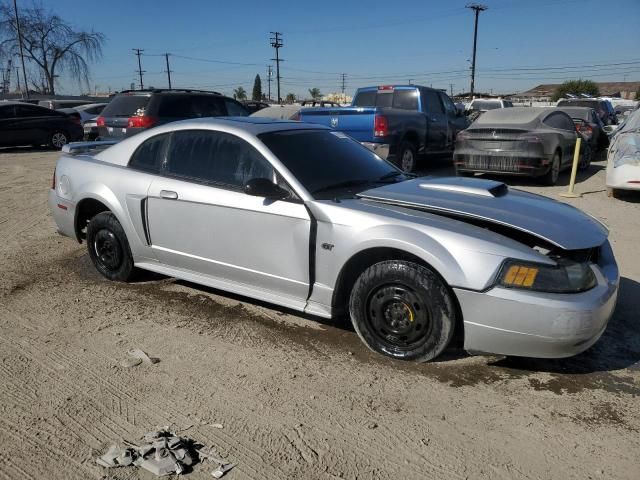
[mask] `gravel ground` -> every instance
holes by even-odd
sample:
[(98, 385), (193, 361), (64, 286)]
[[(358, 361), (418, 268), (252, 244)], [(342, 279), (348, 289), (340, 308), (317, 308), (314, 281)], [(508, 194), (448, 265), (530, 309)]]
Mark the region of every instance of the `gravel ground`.
[[(213, 445), (237, 466), (226, 478), (473, 479), (638, 479), (640, 470), (640, 250), (640, 195), (626, 195), (618, 200), (607, 198), (604, 189), (604, 162), (596, 162), (580, 179), (576, 189), (586, 195), (569, 201), (607, 223), (623, 277), (618, 308), (604, 336), (591, 350), (577, 357), (559, 361), (470, 356), (452, 349), (439, 362), (417, 365), (393, 361), (369, 352), (347, 324), (322, 321), (172, 279), (151, 276), (132, 284), (109, 283), (95, 272), (82, 245), (57, 235), (45, 201), (57, 153), (15, 149), (0, 152), (0, 443), (0, 479), (152, 478), (132, 468), (107, 471), (94, 462), (111, 442), (136, 438), (157, 426), (171, 425), (203, 444)], [(121, 364), (130, 348), (141, 348), (161, 362), (127, 369)], [(566, 187), (566, 173), (561, 186), (546, 189), (531, 181), (508, 179), (509, 184), (556, 198)], [(451, 173), (445, 162), (430, 161), (424, 173), (438, 175)], [(212, 467), (198, 464), (188, 478), (209, 478)]]

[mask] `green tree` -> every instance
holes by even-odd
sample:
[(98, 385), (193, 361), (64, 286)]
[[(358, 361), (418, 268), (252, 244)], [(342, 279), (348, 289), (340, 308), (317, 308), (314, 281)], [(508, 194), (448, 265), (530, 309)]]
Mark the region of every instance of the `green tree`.
[(579, 80), (570, 80), (565, 82), (559, 86), (551, 97), (552, 101), (556, 101), (566, 96), (566, 94), (574, 94), (578, 95), (583, 93), (595, 97), (599, 96), (600, 94), (597, 84), (594, 81), (578, 79)]
[(233, 95), (235, 99), (240, 100), (246, 100), (247, 96), (246, 92), (243, 87), (239, 87), (235, 89), (234, 88), (234, 93)]
[(261, 100), (263, 96), (262, 93), (261, 79), (259, 74), (257, 74), (255, 78), (252, 93), (252, 99), (256, 101), (257, 101)]
[(314, 87), (314, 88), (309, 89), (308, 91), (312, 99), (317, 100), (321, 98), (323, 96), (322, 95), (319, 88)]
[(291, 104), (295, 102), (296, 100), (296, 95), (292, 93), (288, 93), (285, 98), (285, 102), (289, 104)]

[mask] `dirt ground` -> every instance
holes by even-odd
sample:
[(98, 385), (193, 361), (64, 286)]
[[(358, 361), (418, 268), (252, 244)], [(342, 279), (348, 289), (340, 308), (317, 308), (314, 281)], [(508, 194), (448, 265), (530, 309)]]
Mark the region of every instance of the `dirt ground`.
[[(57, 153), (16, 149), (0, 152), (0, 474), (0, 479), (143, 479), (156, 478), (132, 468), (106, 470), (96, 464), (94, 458), (119, 439), (135, 440), (148, 431), (168, 424), (203, 444), (212, 445), (237, 466), (225, 479), (337, 478), (360, 479), (639, 479), (640, 470), (640, 194), (610, 200), (604, 192), (604, 162), (597, 162), (580, 178), (577, 188), (585, 197), (568, 201), (607, 223), (622, 275), (619, 304), (604, 336), (590, 351), (571, 359), (553, 361), (494, 357), (472, 357), (453, 349), (436, 363), (416, 365), (393, 361), (369, 352), (348, 325), (321, 321), (172, 279), (151, 277), (134, 284), (111, 283), (96, 274), (81, 244), (57, 235), (45, 201)], [(141, 348), (161, 362), (125, 369), (121, 364), (130, 348)], [(557, 198), (569, 178), (564, 174), (561, 187), (543, 188), (531, 181), (508, 179), (509, 184)], [(208, 479), (213, 466), (197, 465), (187, 478)], [(435, 162), (424, 173), (439, 175), (451, 173), (443, 162)]]

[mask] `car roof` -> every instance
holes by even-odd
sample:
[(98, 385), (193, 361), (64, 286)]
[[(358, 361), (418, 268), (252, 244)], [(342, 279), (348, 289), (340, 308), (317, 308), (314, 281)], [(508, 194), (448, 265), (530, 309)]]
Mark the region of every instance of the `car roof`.
[(29, 105), (41, 108), (47, 108), (40, 105), (34, 104), (26, 102), (9, 100), (2, 100), (4, 101), (0, 101), (0, 107), (10, 105)]
[(172, 122), (149, 129), (135, 135), (126, 138), (111, 147), (96, 154), (94, 158), (116, 164), (126, 165), (134, 148), (149, 138), (157, 135), (184, 130), (214, 130), (229, 133), (245, 139), (269, 132), (293, 130), (331, 130), (330, 128), (322, 125), (303, 122), (283, 120), (260, 117), (204, 117), (206, 118), (191, 119)]

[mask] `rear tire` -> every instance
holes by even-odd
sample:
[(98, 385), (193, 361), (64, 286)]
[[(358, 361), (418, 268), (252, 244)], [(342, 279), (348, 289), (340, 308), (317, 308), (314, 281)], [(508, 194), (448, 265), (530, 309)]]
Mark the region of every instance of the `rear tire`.
[(350, 295), (349, 307), (351, 320), (358, 335), (370, 349), (395, 359), (425, 362), (436, 358), (448, 345), (453, 335), (456, 318), (456, 309), (452, 295), (444, 281), (432, 270), (424, 266), (408, 261), (390, 260), (375, 264), (365, 270), (356, 281)]
[(404, 171), (409, 173), (413, 173), (417, 168), (417, 150), (415, 146), (412, 142), (408, 141), (403, 141), (400, 145), (398, 153), (398, 159), (397, 163), (400, 168)]
[(50, 135), (49, 140), (49, 146), (55, 149), (60, 150), (63, 146), (69, 142), (68, 135), (64, 132), (60, 130), (56, 130)]
[(586, 144), (582, 153), (578, 167), (579, 170), (583, 171), (588, 169), (591, 163), (593, 155), (593, 150), (589, 144)]
[(560, 154), (557, 150), (553, 156), (549, 170), (546, 174), (541, 177), (541, 182), (545, 185), (549, 186), (553, 186), (557, 183), (559, 176), (561, 159)]
[(617, 192), (615, 189), (608, 187), (606, 189), (607, 195), (608, 197), (613, 198), (617, 198)]
[(131, 278), (134, 271), (134, 262), (124, 230), (113, 213), (109, 212), (102, 212), (92, 218), (87, 227), (86, 241), (89, 255), (96, 269), (105, 277), (110, 280), (124, 282)]

